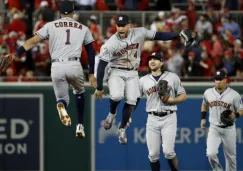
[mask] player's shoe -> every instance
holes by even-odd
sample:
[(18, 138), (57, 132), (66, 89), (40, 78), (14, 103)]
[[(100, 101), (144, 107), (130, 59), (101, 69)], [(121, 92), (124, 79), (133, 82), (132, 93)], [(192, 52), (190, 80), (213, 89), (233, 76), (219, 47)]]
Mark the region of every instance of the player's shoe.
[(127, 144), (126, 131), (126, 129), (122, 128), (121, 127), (118, 131), (118, 136), (120, 144), (124, 144), (123, 145)]
[(104, 127), (107, 131), (108, 130), (112, 127), (113, 122), (114, 118), (115, 120), (116, 114), (113, 114), (109, 113), (105, 121), (104, 122)]
[(82, 139), (86, 136), (85, 135), (84, 128), (82, 124), (77, 124), (76, 129), (76, 137)]
[(71, 119), (69, 115), (67, 113), (65, 107), (63, 103), (59, 102), (57, 105), (57, 108), (61, 122), (66, 126), (71, 126)]

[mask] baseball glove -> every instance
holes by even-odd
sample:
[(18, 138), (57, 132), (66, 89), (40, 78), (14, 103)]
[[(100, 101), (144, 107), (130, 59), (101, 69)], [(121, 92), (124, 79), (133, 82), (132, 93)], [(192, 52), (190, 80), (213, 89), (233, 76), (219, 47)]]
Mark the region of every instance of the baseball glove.
[(0, 72), (5, 72), (10, 65), (14, 57), (13, 55), (9, 54), (7, 55), (1, 56), (0, 59)]
[(230, 119), (229, 115), (230, 116), (232, 112), (231, 110), (226, 110), (222, 112), (220, 116), (221, 122), (222, 122), (226, 125), (228, 126), (232, 126), (234, 123), (234, 121)]
[(158, 85), (158, 90), (159, 88), (158, 93), (158, 94), (163, 103), (166, 103), (168, 99), (170, 96), (171, 87), (169, 85), (168, 87), (168, 82), (165, 80), (159, 80)]
[(188, 29), (184, 30), (183, 30), (179, 33), (180, 37), (182, 37), (184, 40), (184, 44), (186, 48), (188, 48), (194, 46), (196, 43), (195, 39), (192, 37), (192, 31)]

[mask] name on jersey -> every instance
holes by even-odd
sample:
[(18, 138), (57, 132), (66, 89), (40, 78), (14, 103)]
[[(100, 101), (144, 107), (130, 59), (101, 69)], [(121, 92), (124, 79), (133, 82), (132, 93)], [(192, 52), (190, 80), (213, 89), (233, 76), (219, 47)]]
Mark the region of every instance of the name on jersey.
[(56, 22), (58, 23), (54, 23), (55, 27), (58, 27), (56, 28), (61, 27), (70, 27), (77, 28), (81, 30), (82, 30), (82, 25), (78, 23), (70, 22)]
[(160, 89), (159, 88), (158, 86), (154, 86), (152, 87), (147, 90), (146, 89), (146, 93), (148, 96), (155, 92), (156, 92)]
[(134, 49), (138, 49), (139, 43), (134, 43), (136, 44), (132, 44), (125, 48), (121, 50), (114, 55), (118, 56), (121, 56), (127, 52), (129, 50)]
[(226, 103), (222, 101), (213, 101), (209, 103), (209, 105), (211, 108), (215, 106), (220, 106), (224, 107), (228, 109), (231, 107), (231, 104)]

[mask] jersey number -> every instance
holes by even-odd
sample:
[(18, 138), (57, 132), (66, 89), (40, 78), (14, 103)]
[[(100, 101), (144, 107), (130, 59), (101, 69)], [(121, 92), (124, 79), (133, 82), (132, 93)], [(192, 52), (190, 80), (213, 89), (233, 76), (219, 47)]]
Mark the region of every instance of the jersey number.
[(65, 44), (68, 45), (72, 44), (70, 42), (70, 29), (67, 29), (66, 32), (66, 40)]

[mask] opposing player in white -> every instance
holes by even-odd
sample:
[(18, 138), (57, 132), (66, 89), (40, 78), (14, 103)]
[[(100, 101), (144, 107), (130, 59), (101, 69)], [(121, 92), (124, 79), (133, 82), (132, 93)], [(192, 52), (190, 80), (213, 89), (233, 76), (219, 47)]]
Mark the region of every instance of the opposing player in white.
[(209, 121), (210, 125), (207, 140), (207, 148), (206, 152), (211, 166), (214, 171), (223, 171), (223, 167), (220, 165), (218, 157), (217, 157), (219, 145), (222, 143), (225, 157), (226, 161), (226, 171), (237, 171), (236, 164), (236, 131), (235, 124), (227, 125), (223, 124), (220, 118), (221, 113), (225, 110), (231, 110), (232, 114), (230, 115), (230, 119), (233, 120), (243, 115), (243, 104), (240, 96), (238, 92), (227, 86), (227, 76), (225, 71), (221, 70), (216, 72), (214, 77), (215, 83), (215, 87), (207, 89), (204, 93), (201, 108), (202, 115), (201, 116), (201, 127), (204, 131), (206, 122), (206, 114), (209, 109)]
[[(160, 147), (162, 142), (163, 153), (165, 157), (168, 161), (168, 163), (172, 171), (178, 171), (178, 161), (174, 150), (176, 134), (177, 130), (177, 104), (182, 102), (186, 100), (186, 92), (182, 85), (180, 80), (178, 76), (171, 72), (160, 70), (163, 66), (163, 60), (161, 54), (155, 53), (148, 57), (149, 61), (149, 66), (151, 73), (144, 76), (140, 78), (139, 86), (140, 88), (140, 97), (145, 95), (147, 99), (146, 106), (146, 112), (148, 113), (148, 117), (146, 127), (146, 135), (147, 145), (149, 152), (149, 156), (150, 164), (152, 171), (160, 171)], [(166, 103), (162, 103), (162, 98), (159, 97), (158, 92), (158, 82), (165, 79), (170, 87), (170, 95)]]
[(67, 108), (70, 100), (69, 97), (69, 84), (71, 84), (73, 88), (73, 92), (75, 95), (77, 114), (76, 136), (79, 138), (84, 138), (85, 136), (83, 124), (84, 108), (85, 99), (84, 94), (84, 80), (83, 69), (80, 63), (80, 58), (82, 50), (82, 45), (83, 43), (88, 54), (90, 71), (90, 82), (92, 86), (96, 86), (96, 79), (94, 76), (94, 60), (95, 55), (92, 43), (94, 40), (89, 29), (84, 25), (76, 21), (72, 18), (74, 13), (74, 7), (71, 1), (61, 1), (59, 6), (59, 10), (61, 14), (61, 19), (56, 20), (48, 23), (44, 25), (41, 29), (37, 31), (33, 37), (28, 40), (13, 54), (17, 57), (21, 55), (35, 46), (44, 39), (49, 39), (49, 46), (51, 57), (52, 64), (51, 71), (51, 75), (54, 91), (56, 97), (57, 103), (57, 108), (61, 122), (66, 126), (71, 126), (71, 121), (70, 117), (67, 113)]
[(101, 98), (104, 93), (103, 86), (103, 79), (105, 67), (109, 63), (110, 67), (109, 72), (108, 84), (110, 95), (110, 111), (104, 123), (104, 128), (108, 130), (112, 127), (112, 123), (116, 115), (116, 110), (119, 103), (124, 97), (125, 103), (122, 113), (122, 118), (118, 133), (119, 141), (122, 145), (127, 143), (126, 132), (126, 127), (133, 111), (135, 107), (138, 96), (139, 79), (138, 74), (138, 68), (140, 63), (140, 59), (141, 53), (143, 46), (145, 40), (170, 40), (183, 38), (187, 44), (191, 44), (194, 40), (191, 36), (190, 31), (182, 32), (183, 34), (176, 33), (170, 32), (157, 32), (141, 27), (136, 28), (132, 28), (128, 16), (120, 14), (116, 17), (117, 31), (118, 32), (111, 36), (101, 48), (101, 58), (98, 66), (97, 77), (97, 89), (95, 92), (95, 98)]

